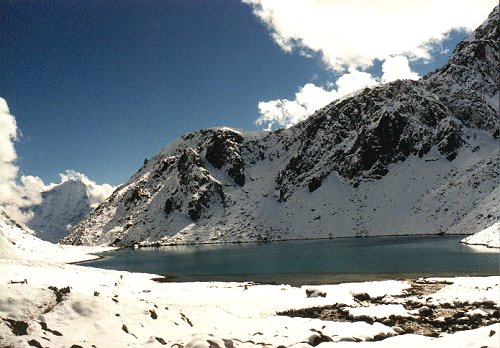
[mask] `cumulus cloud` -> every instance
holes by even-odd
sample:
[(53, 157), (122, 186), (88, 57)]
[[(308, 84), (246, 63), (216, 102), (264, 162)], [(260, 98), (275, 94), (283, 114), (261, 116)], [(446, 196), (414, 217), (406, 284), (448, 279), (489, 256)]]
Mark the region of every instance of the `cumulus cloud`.
[[(299, 88), (294, 100), (284, 99), (261, 101), (258, 105), (260, 116), (256, 121), (256, 125), (265, 125), (267, 130), (277, 126), (289, 127), (305, 119), (315, 111), (336, 99), (352, 93), (365, 87), (370, 87), (400, 79), (417, 80), (420, 76), (410, 68), (410, 62), (418, 58), (429, 59), (431, 54), (453, 29), (472, 30), (482, 23), (497, 2), (490, 0), (464, 0), (459, 2), (452, 0), (433, 1), (429, 0), (410, 0), (406, 1), (384, 0), (373, 2), (361, 0), (324, 0), (320, 1), (308, 0), (278, 1), (270, 0), (241, 0), (252, 6), (253, 12), (268, 27), (275, 42), (286, 52), (295, 52), (308, 57), (315, 53), (319, 54), (328, 68), (343, 74), (335, 82), (320, 86), (309, 83)], [(382, 61), (382, 76), (374, 76), (365, 71), (376, 60)]]
[(284, 51), (291, 52), (295, 50), (302, 54), (319, 53), (326, 65), (335, 70), (341, 71), (348, 67), (366, 67), (371, 65), (376, 58), (383, 61), (392, 56), (404, 55), (411, 58), (429, 58), (432, 45), (443, 40), (452, 29), (463, 29), (472, 30), (484, 21), (493, 7), (497, 4), (497, 0), (407, 0), (403, 1), (393, 0), (368, 1), (364, 0), (300, 0), (286, 1), (264, 0), (241, 0), (252, 6), (253, 12), (269, 29), (274, 40)]
[(417, 73), (412, 71), (409, 65), (407, 57), (403, 56), (394, 56), (386, 59), (382, 65), (382, 73), (383, 71), (382, 80), (384, 83), (393, 81), (399, 79), (407, 79), (416, 80), (420, 77)]
[(15, 163), (17, 157), (14, 145), (14, 142), (17, 138), (17, 125), (14, 116), (10, 114), (10, 111), (6, 101), (0, 97), (0, 207), (5, 207), (18, 196), (16, 189), (15, 180), (19, 169)]
[(265, 125), (265, 130), (272, 130), (273, 126), (284, 127), (288, 128), (299, 122), (304, 120), (316, 111), (337, 99), (352, 93), (362, 88), (376, 86), (380, 82), (370, 74), (350, 67), (349, 73), (343, 75), (334, 83), (332, 83), (325, 87), (321, 86), (317, 86), (312, 83), (308, 83), (299, 89), (295, 96), (295, 100), (281, 99), (266, 101), (261, 101), (258, 105), (260, 116), (255, 123), (260, 126)]
[(266, 130), (271, 130), (273, 125), (277, 124), (285, 127), (289, 127), (303, 120), (309, 116), (315, 111), (337, 98), (337, 91), (333, 90), (328, 90), (309, 83), (299, 89), (295, 96), (295, 100), (281, 99), (262, 102), (259, 102), (258, 107), (261, 116), (256, 121), (257, 126), (267, 124)]
[(15, 142), (17, 139), (17, 124), (14, 116), (10, 114), (9, 108), (7, 103), (4, 99), (0, 97), (0, 208), (4, 210), (10, 217), (20, 223), (25, 224), (32, 218), (33, 214), (28, 208), (42, 202), (42, 192), (49, 190), (56, 186), (70, 180), (80, 180), (86, 185), (92, 209), (94, 208), (114, 191), (115, 187), (108, 184), (99, 185), (83, 174), (70, 170), (60, 175), (61, 179), (60, 183), (51, 183), (46, 185), (40, 177), (28, 175), (17, 178), (19, 169), (16, 163), (17, 156), (15, 149)]
[(380, 82), (369, 73), (350, 68), (348, 73), (341, 76), (335, 83), (338, 89), (338, 96), (343, 97), (363, 88), (368, 87), (376, 86)]

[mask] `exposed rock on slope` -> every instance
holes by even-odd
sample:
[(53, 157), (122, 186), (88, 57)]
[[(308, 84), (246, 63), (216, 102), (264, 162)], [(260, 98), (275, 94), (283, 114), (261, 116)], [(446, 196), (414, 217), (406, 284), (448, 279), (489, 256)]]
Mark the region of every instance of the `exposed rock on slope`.
[(287, 198), (294, 186), (301, 186), (305, 178), (311, 192), (318, 188), (322, 180), (334, 171), (354, 182), (369, 178), (377, 179), (388, 173), (388, 165), (405, 159), (411, 155), (421, 157), (435, 147), (441, 155), (450, 160), (455, 158), (462, 141), (460, 122), (449, 115), (447, 108), (440, 102), (438, 98), (411, 81), (398, 81), (379, 87), (365, 90), (354, 97), (333, 103), (319, 111), (315, 115), (295, 129), (296, 137), (292, 138), (298, 149), (282, 171), (278, 173), (277, 188), (280, 200)]
[(473, 233), (499, 220), (498, 190), (500, 175), (500, 154), (497, 70), (498, 6), (487, 21), (458, 46), (447, 65), (419, 81), (400, 81), (361, 91), (354, 95), (331, 103), (295, 127), (270, 133), (248, 133), (227, 128), (209, 129), (184, 135), (146, 163), (129, 181), (71, 231), (63, 242), (77, 244), (155, 244), (277, 240), (294, 238), (441, 233)]
[(456, 118), (463, 122), (465, 126), (486, 130), (496, 137), (500, 137), (499, 97), (498, 93), (499, 81), (498, 69), (499, 53), (498, 48), (499, 28), (498, 5), (491, 13), (488, 19), (467, 38), (458, 45), (450, 59), (443, 68), (425, 77), (421, 82), (428, 90), (436, 94)]

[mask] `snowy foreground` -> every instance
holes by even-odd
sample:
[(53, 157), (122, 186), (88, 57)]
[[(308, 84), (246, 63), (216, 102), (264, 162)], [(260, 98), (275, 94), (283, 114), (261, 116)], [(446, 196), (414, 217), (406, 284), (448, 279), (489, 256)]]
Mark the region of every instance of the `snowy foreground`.
[[(248, 283), (162, 283), (152, 280), (156, 275), (103, 270), (65, 264), (61, 261), (92, 258), (86, 252), (93, 251), (46, 245), (14, 226), (0, 222), (0, 347), (184, 347), (309, 347), (314, 344), (323, 347), (500, 347), (500, 324), (498, 324), (500, 277), (461, 278), (409, 281), (388, 281), (315, 286), (294, 287), (287, 285), (259, 285)], [(413, 320), (429, 321), (432, 316), (434, 322), (451, 325), (453, 334), (444, 332), (436, 338), (408, 333)], [(329, 313), (322, 312), (323, 317), (306, 317), (315, 311), (306, 308), (329, 306)], [(284, 311), (293, 316), (276, 315)], [(417, 324), (413, 331), (421, 331)]]

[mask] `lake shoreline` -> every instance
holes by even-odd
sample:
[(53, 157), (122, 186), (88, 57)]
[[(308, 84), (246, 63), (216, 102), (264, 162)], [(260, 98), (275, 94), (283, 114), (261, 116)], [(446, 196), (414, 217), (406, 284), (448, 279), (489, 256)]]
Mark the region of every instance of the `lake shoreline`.
[[(431, 237), (442, 237), (465, 236), (470, 236), (473, 234), (441, 234), (415, 234), (393, 235), (356, 236), (346, 236), (322, 238), (283, 239), (264, 241), (231, 241), (209, 242), (211, 241), (195, 243), (178, 243), (158, 244), (154, 243), (149, 245), (136, 244), (124, 246), (106, 246), (113, 249), (106, 250), (96, 253), (97, 258), (79, 261), (71, 262), (71, 264), (79, 264), (94, 261), (105, 258), (105, 254), (114, 251), (130, 249), (142, 249), (155, 248), (157, 249), (166, 247), (187, 246), (221, 245), (260, 244), (268, 244), (292, 242), (303, 241), (336, 240), (362, 239), (387, 238)], [(495, 249), (485, 245), (477, 245), (460, 242), (463, 244), (471, 246), (488, 247), (486, 248)]]
[(269, 240), (256, 240), (234, 241), (207, 241), (183, 243), (162, 243), (140, 244), (145, 242), (134, 243), (129, 245), (117, 246), (114, 248), (121, 249), (127, 249), (156, 248), (178, 246), (187, 246), (210, 245), (255, 244), (266, 244), (286, 242), (297, 241), (306, 241), (329, 240), (361, 239), (381, 238), (388, 237), (400, 238), (411, 237), (439, 237), (462, 236), (470, 236), (474, 233), (468, 234), (459, 233), (455, 234), (429, 233), (423, 233), (421, 234), (396, 234), (380, 235), (358, 236), (346, 236), (328, 237), (306, 238), (273, 239)]
[(328, 274), (301, 276), (294, 276), (284, 277), (281, 275), (262, 278), (257, 277), (253, 278), (250, 276), (244, 279), (237, 276), (233, 277), (229, 276), (212, 277), (208, 276), (204, 277), (194, 276), (181, 277), (168, 274), (158, 274), (162, 276), (153, 280), (162, 283), (184, 283), (201, 282), (205, 283), (216, 282), (238, 283), (245, 282), (257, 285), (289, 285), (293, 287), (299, 287), (309, 285), (332, 285), (365, 282), (375, 282), (392, 280), (401, 281), (406, 281), (418, 279), (437, 278), (470, 277), (484, 277), (497, 276), (497, 273), (489, 272), (477, 272), (473, 273), (469, 272), (454, 273), (446, 272), (437, 272), (433, 273), (417, 273), (395, 274), (388, 273), (384, 274)]
[(168, 277), (170, 282), (216, 281), (233, 282), (245, 281), (264, 284), (273, 284), (282, 283), (294, 285), (313, 284), (332, 284), (356, 281), (373, 281), (391, 279), (402, 279), (427, 277), (468, 276), (486, 276), (498, 274), (496, 251), (482, 247), (477, 247), (460, 244), (461, 236), (436, 236), (428, 237), (418, 236), (363, 238), (348, 238), (333, 240), (297, 240), (284, 243), (265, 243), (190, 245), (180, 246), (125, 249), (99, 254), (105, 258), (78, 263), (79, 265), (124, 271), (159, 274)]

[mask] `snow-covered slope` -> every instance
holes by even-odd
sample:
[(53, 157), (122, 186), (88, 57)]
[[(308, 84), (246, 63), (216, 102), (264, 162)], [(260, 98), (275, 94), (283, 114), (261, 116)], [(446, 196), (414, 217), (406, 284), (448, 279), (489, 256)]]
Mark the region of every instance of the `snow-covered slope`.
[(468, 237), (462, 240), (462, 243), (473, 245), (482, 245), (487, 246), (493, 248), (500, 248), (500, 222), (497, 222), (491, 226)]
[(487, 21), (458, 46), (447, 65), (419, 81), (398, 81), (362, 91), (324, 107), (305, 121), (289, 129), (268, 133), (250, 133), (228, 128), (214, 128), (186, 134), (148, 161), (133, 177), (70, 232), (63, 242), (72, 244), (107, 245), (194, 243), (232, 241), (261, 241), (300, 238), (322, 238), (348, 236), (454, 233), (470, 233), (483, 229), (499, 219), (500, 146), (497, 71), (498, 6)]
[(81, 247), (61, 245), (57, 245), (40, 239), (34, 236), (33, 232), (24, 228), (13, 220), (1, 210), (0, 213), (0, 261), (3, 262), (8, 259), (15, 260), (48, 261), (46, 262), (57, 263), (74, 262), (95, 259), (99, 257), (91, 254), (112, 249), (113, 248), (93, 247)]

